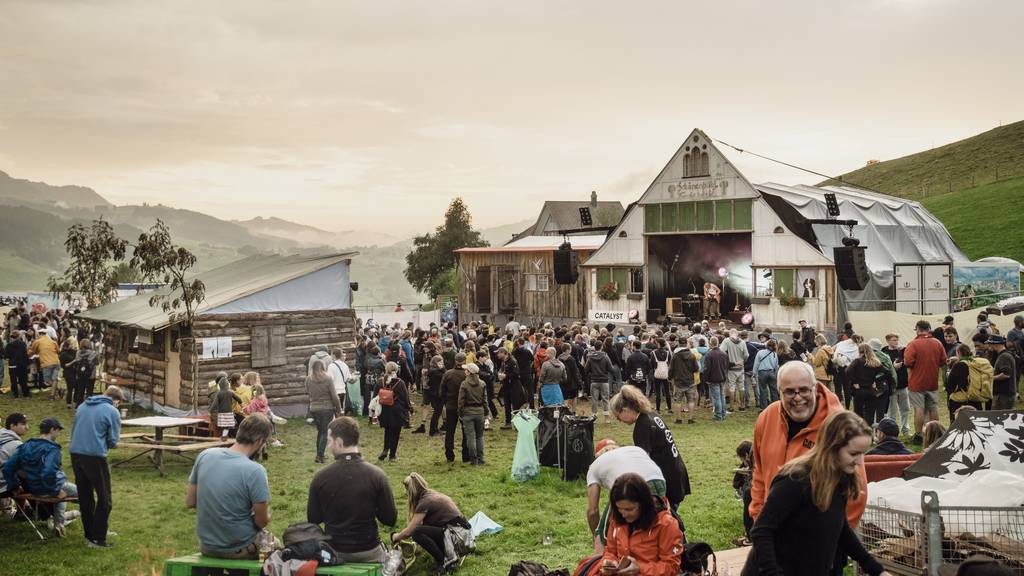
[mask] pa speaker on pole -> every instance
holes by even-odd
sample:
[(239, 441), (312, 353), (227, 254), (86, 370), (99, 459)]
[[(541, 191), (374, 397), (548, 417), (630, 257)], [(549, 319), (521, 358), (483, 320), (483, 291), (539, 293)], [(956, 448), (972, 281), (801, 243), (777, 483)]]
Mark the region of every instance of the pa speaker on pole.
[(575, 284), (578, 279), (578, 256), (569, 243), (565, 241), (554, 254), (554, 276), (556, 284)]
[(865, 247), (854, 245), (834, 247), (834, 258), (837, 281), (841, 288), (847, 290), (863, 290), (867, 285), (870, 279), (870, 273), (866, 264)]

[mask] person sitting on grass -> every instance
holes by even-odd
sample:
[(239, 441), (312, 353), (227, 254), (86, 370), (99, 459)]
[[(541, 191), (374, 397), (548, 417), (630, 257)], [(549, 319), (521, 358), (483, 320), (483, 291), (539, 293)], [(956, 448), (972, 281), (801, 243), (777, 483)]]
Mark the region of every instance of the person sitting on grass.
[(271, 515), (269, 507), (270, 493), (266, 470), (251, 458), (262, 450), (271, 435), (271, 423), (264, 415), (254, 414), (244, 419), (237, 430), (235, 445), (228, 448), (208, 448), (197, 457), (188, 481), (185, 506), (196, 509), (196, 531), (202, 554), (216, 558), (239, 559), (258, 559), (257, 537), (269, 524)]
[(608, 517), (611, 506), (611, 501), (600, 511), (600, 496), (602, 488), (610, 491), (617, 479), (624, 474), (637, 473), (643, 477), (656, 497), (665, 498), (666, 492), (666, 483), (662, 471), (644, 450), (636, 446), (620, 447), (614, 440), (606, 438), (599, 441), (595, 449), (595, 459), (589, 467), (587, 474), (587, 485), (588, 503), (586, 515), (589, 528), (594, 537), (594, 553), (603, 553), (607, 540)]
[(404, 478), (403, 483), (408, 499), (408, 523), (402, 531), (391, 534), (391, 544), (396, 544), (410, 537), (434, 559), (436, 568), (435, 574), (443, 574), (452, 569), (459, 560), (457, 556), (446, 558), (445, 532), (450, 526), (469, 530), (470, 526), (453, 500), (447, 495), (430, 489), (425, 479), (414, 471)]
[[(20, 492), (24, 491), (36, 496), (46, 496), (60, 498), (74, 498), (78, 496), (77, 486), (69, 481), (62, 469), (61, 446), (55, 442), (64, 427), (56, 418), (45, 418), (39, 423), (40, 436), (29, 440), (17, 448), (2, 468), (7, 484), (7, 489), (16, 499)], [(49, 528), (59, 537), (64, 537), (66, 525), (81, 514), (77, 511), (66, 512), (66, 500), (54, 504), (53, 516), (48, 521)]]
[(913, 453), (903, 443), (899, 438), (899, 425), (891, 418), (887, 417), (878, 422), (874, 428), (874, 439), (876, 443), (875, 447), (868, 451), (866, 455), (903, 455)]
[(328, 446), (335, 462), (317, 471), (310, 486), (307, 504), (307, 522), (323, 526), (333, 548), (343, 562), (383, 563), (386, 551), (379, 537), (377, 521), (388, 526), (395, 526), (397, 513), (387, 475), (378, 467), (363, 460), (359, 446), (360, 431), (358, 422), (353, 417), (343, 416), (330, 421)]

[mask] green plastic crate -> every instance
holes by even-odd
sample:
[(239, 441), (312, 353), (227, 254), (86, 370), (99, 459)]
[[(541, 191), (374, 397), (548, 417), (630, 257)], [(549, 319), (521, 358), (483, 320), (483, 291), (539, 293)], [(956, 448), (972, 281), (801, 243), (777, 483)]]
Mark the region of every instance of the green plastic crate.
[[(206, 557), (199, 554), (191, 555), (165, 560), (162, 576), (259, 576), (260, 572), (259, 562), (255, 560), (231, 560)], [(316, 575), (333, 576), (381, 576), (381, 567), (377, 564), (362, 564), (352, 563), (338, 566), (326, 567), (321, 567), (316, 571)]]

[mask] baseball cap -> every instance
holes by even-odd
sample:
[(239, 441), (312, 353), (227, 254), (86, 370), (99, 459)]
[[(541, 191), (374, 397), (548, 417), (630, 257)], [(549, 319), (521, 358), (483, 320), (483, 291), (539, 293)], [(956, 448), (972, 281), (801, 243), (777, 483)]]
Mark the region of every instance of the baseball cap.
[(609, 446), (614, 446), (618, 444), (612, 439), (608, 438), (604, 438), (599, 441), (595, 446), (595, 457), (601, 454), (602, 450)]
[(871, 338), (868, 343), (871, 348), (876, 351), (881, 351), (882, 347), (881, 341), (877, 338)]
[(886, 436), (895, 437), (899, 437), (899, 426), (895, 420), (887, 417), (879, 421), (874, 427)]
[(995, 559), (985, 555), (980, 554), (976, 554), (971, 556), (959, 565), (947, 564), (940, 566), (938, 572), (939, 576), (1012, 576), (1013, 572), (1009, 567)]
[(1006, 345), (1006, 338), (1002, 336), (994, 335), (990, 335), (985, 342), (985, 344)]
[(44, 434), (49, 432), (55, 428), (62, 430), (65, 428), (56, 418), (49, 417), (42, 420), (39, 425), (40, 433)]

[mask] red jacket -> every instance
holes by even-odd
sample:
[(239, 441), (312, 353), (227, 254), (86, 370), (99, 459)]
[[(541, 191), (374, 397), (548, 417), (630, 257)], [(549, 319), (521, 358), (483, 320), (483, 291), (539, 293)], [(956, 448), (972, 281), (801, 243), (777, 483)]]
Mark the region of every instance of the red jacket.
[(905, 365), (909, 368), (908, 383), (908, 389), (915, 392), (934, 391), (938, 390), (938, 381), (939, 369), (945, 365), (947, 358), (944, 346), (929, 333), (919, 335), (907, 345), (904, 354)]
[(620, 559), (628, 556), (633, 558), (640, 565), (640, 576), (677, 576), (680, 571), (680, 562), (683, 549), (683, 536), (677, 520), (666, 510), (662, 510), (651, 527), (645, 530), (634, 530), (631, 535), (628, 527), (617, 524), (609, 518), (611, 523), (606, 547), (599, 566), (606, 560), (618, 563)]
[[(781, 401), (774, 402), (759, 415), (754, 428), (753, 472), (752, 476), (750, 514), (755, 519), (762, 509), (773, 479), (785, 463), (810, 451), (814, 446), (819, 430), (828, 416), (844, 409), (837, 397), (821, 383), (816, 383), (817, 393), (817, 409), (808, 425), (787, 442), (788, 423), (782, 408)], [(857, 500), (850, 500), (847, 505), (847, 517), (851, 527), (856, 527), (867, 503), (866, 488)], [(866, 473), (863, 460), (857, 472), (866, 486)]]

